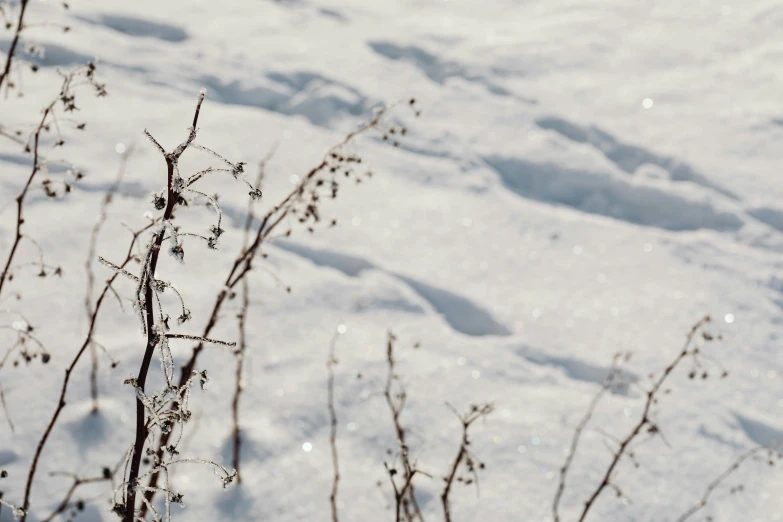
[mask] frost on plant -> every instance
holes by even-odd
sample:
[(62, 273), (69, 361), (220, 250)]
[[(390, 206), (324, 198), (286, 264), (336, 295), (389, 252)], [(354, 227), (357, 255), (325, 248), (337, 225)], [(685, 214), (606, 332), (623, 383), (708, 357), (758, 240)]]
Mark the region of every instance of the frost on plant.
[[(136, 436), (126, 463), (125, 479), (115, 492), (113, 511), (129, 522), (146, 519), (146, 513), (151, 513), (154, 520), (170, 520), (170, 503), (182, 504), (183, 495), (171, 489), (169, 481), (169, 468), (182, 463), (205, 464), (219, 475), (224, 486), (234, 479), (236, 473), (207, 460), (179, 457), (179, 446), (185, 426), (192, 416), (189, 406), (192, 387), (195, 383), (203, 388), (207, 380), (206, 371), (193, 370), (184, 383), (174, 384), (176, 367), (169, 343), (173, 338), (232, 346), (236, 344), (202, 336), (170, 332), (170, 318), (160, 297), (168, 291), (176, 295), (179, 305), (177, 324), (181, 325), (192, 318), (182, 295), (170, 282), (157, 279), (156, 274), (160, 251), (165, 248), (174, 259), (181, 263), (185, 261), (184, 241), (189, 237), (204, 242), (209, 249), (216, 249), (222, 233), (222, 212), (216, 199), (194, 188), (198, 181), (209, 173), (228, 172), (235, 179), (246, 182), (242, 162), (233, 163), (206, 147), (196, 144), (198, 118), (204, 98), (203, 91), (199, 98), (194, 119), (185, 140), (170, 153), (145, 129), (145, 134), (162, 155), (167, 165), (167, 183), (165, 189), (155, 193), (152, 202), (156, 210), (163, 212), (159, 224), (155, 227), (140, 259), (138, 274), (134, 274), (101, 257), (100, 262), (109, 269), (133, 282), (135, 286), (133, 302), (143, 335), (147, 338), (146, 348), (138, 375), (124, 381), (133, 388), (137, 401)], [(176, 219), (175, 208), (188, 204), (188, 197), (204, 198), (215, 211), (215, 222), (205, 234), (187, 231)], [(205, 152), (221, 161), (225, 168), (208, 168), (185, 178), (180, 174), (179, 159), (190, 148)], [(147, 392), (145, 386), (151, 360), (157, 350), (165, 386), (153, 392)], [(166, 452), (157, 452), (144, 446), (155, 432), (167, 436)], [(165, 508), (161, 514), (146, 497), (149, 492), (161, 492), (165, 499)], [(154, 475), (163, 477), (163, 485), (143, 487), (140, 481)], [(136, 498), (139, 491), (143, 508), (139, 517)], [(148, 468), (142, 470), (142, 459)]]

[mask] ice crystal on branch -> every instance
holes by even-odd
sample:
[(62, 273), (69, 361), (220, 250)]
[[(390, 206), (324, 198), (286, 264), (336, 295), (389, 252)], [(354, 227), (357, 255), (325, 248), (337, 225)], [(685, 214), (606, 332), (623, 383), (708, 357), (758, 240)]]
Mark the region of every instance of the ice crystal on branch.
[[(168, 467), (185, 462), (206, 464), (221, 476), (224, 486), (233, 480), (235, 474), (214, 463), (199, 459), (175, 459), (185, 426), (192, 416), (188, 406), (192, 387), (196, 382), (203, 389), (207, 379), (206, 371), (192, 371), (184, 383), (174, 386), (175, 363), (169, 343), (171, 339), (185, 339), (231, 346), (236, 344), (196, 335), (169, 333), (169, 314), (165, 312), (160, 296), (170, 289), (177, 297), (180, 305), (178, 324), (186, 322), (191, 315), (180, 292), (168, 282), (157, 279), (156, 274), (161, 249), (165, 247), (176, 260), (184, 262), (184, 239), (190, 237), (203, 240), (210, 249), (214, 249), (225, 230), (221, 226), (222, 214), (217, 197), (212, 197), (192, 187), (205, 175), (212, 172), (229, 171), (235, 179), (243, 179), (243, 163), (232, 163), (210, 149), (193, 143), (197, 136), (197, 123), (204, 97), (203, 91), (199, 97), (194, 118), (186, 139), (169, 153), (146, 129), (145, 134), (162, 155), (167, 167), (167, 187), (154, 195), (152, 201), (156, 210), (163, 212), (160, 223), (153, 231), (139, 264), (139, 272), (136, 276), (102, 258), (102, 264), (135, 282), (134, 306), (147, 340), (146, 349), (138, 375), (125, 380), (133, 389), (138, 403), (135, 441), (129, 456), (127, 479), (116, 491), (115, 510), (127, 522), (146, 519), (137, 513), (136, 492), (141, 492), (142, 510), (152, 512), (155, 521), (170, 520), (170, 503), (182, 504), (182, 494), (171, 489), (168, 483)], [(210, 227), (208, 236), (182, 230), (182, 226), (173, 224), (176, 207), (187, 204), (186, 195), (205, 198), (216, 213), (216, 223)], [(184, 179), (180, 174), (179, 159), (190, 148), (203, 151), (218, 159), (231, 169), (208, 168)], [(162, 389), (152, 393), (146, 392), (145, 385), (151, 358), (156, 350), (158, 354), (165, 384)], [(163, 453), (144, 447), (150, 434), (157, 431), (163, 436), (174, 438)], [(160, 491), (165, 495), (165, 511), (159, 514), (147, 498), (147, 492)], [(145, 488), (140, 486), (140, 481), (149, 475), (165, 475), (163, 488), (152, 486)], [(141, 470), (142, 458), (145, 454), (153, 459), (152, 468), (144, 474)]]

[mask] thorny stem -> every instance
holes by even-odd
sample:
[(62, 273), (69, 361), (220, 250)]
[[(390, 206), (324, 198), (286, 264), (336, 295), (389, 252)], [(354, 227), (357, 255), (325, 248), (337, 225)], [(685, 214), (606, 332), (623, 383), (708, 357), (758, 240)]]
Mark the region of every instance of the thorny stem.
[[(54, 426), (66, 404), (65, 397), (72, 372), (85, 350), (91, 343), (97, 320), (98, 314), (112, 284), (119, 274), (115, 272), (107, 281), (101, 293), (95, 303), (88, 331), (85, 340), (74, 358), (66, 369), (57, 406), (53, 415), (37, 446), (28, 474), (23, 503), (24, 512), (20, 522), (26, 522), (32, 486), (40, 457)], [(133, 237), (124, 261), (121, 266), (126, 266), (133, 258), (133, 249), (139, 236), (154, 225), (154, 221), (142, 229), (133, 233)]]
[[(230, 296), (234, 288), (239, 284), (252, 268), (252, 262), (263, 243), (292, 210), (293, 204), (318, 174), (330, 166), (331, 155), (335, 154), (357, 137), (380, 125), (383, 117), (394, 105), (386, 109), (380, 110), (366, 123), (354, 131), (346, 135), (343, 140), (328, 151), (321, 162), (310, 170), (284, 199), (272, 208), (261, 218), (256, 230), (255, 238), (249, 246), (241, 250), (224, 281), (223, 287), (216, 297), (211, 314), (204, 328), (203, 335), (208, 336), (217, 323), (225, 300)], [(193, 372), (198, 358), (204, 347), (202, 342), (194, 347), (190, 358), (181, 368), (179, 385), (182, 386)], [(154, 497), (158, 479), (158, 473), (151, 475), (145, 496), (149, 502)], [(162, 433), (158, 443), (158, 457), (162, 456), (171, 435), (167, 433)], [(146, 503), (141, 506), (140, 515), (143, 517), (147, 510)]]
[(8, 50), (6, 59), (3, 70), (0, 73), (0, 90), (3, 84), (10, 72), (12, 63), (21, 34), (24, 27), (24, 18), (29, 1), (30, 0), (21, 0), (19, 15), (16, 28), (15, 33)]
[[(136, 382), (139, 389), (143, 392), (145, 387), (148, 372), (155, 348), (159, 341), (157, 333), (154, 327), (153, 292), (153, 283), (161, 247), (165, 232), (165, 228), (157, 232), (151, 251), (149, 266), (142, 269), (148, 272), (149, 282), (146, 286), (145, 295), (145, 313), (147, 341), (144, 355)], [(141, 399), (137, 397), (136, 406), (136, 432), (128, 479), (128, 494), (124, 522), (134, 522), (137, 487), (137, 479), (139, 475), (144, 446), (149, 431), (145, 422), (145, 407)], [(166, 205), (162, 218), (162, 222), (168, 222), (172, 217), (174, 208), (178, 199), (178, 194), (174, 185), (175, 164), (194, 137), (204, 96), (203, 91), (199, 97), (192, 124), (190, 137), (173, 152), (164, 155), (167, 166), (167, 198)]]
[(647, 393), (647, 399), (640, 419), (629, 434), (621, 441), (600, 483), (586, 502), (577, 522), (584, 522), (592, 506), (604, 490), (612, 485), (612, 474), (631, 444), (646, 426), (651, 428), (655, 427), (650, 417), (651, 409), (657, 398), (657, 394), (663, 384), (675, 368), (691, 353), (689, 349), (696, 333), (710, 320), (710, 316), (706, 316), (696, 323), (687, 335), (686, 340), (682, 349), (673, 362), (669, 364)]
[(336, 350), (337, 334), (331, 340), (326, 367), (328, 376), (327, 387), (327, 402), (330, 419), (330, 443), (333, 468), (333, 481), (330, 496), (330, 502), (332, 518), (332, 522), (339, 522), (337, 507), (337, 495), (340, 478), (338, 454), (336, 441), (337, 435), (337, 427), (338, 423), (334, 403), (334, 384), (335, 380), (334, 367), (337, 363), (335, 355)]

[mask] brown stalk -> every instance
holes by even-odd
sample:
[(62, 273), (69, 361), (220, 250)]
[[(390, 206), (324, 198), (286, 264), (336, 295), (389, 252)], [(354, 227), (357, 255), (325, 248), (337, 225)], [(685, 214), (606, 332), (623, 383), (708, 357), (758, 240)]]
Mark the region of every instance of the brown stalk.
[(339, 522), (337, 504), (337, 495), (340, 478), (339, 463), (336, 440), (338, 422), (334, 402), (334, 386), (335, 380), (334, 367), (338, 362), (336, 358), (336, 350), (337, 334), (331, 340), (326, 367), (328, 376), (327, 387), (327, 402), (330, 419), (330, 444), (333, 468), (333, 481), (330, 496), (330, 502), (332, 518), (332, 522)]
[(233, 443), (232, 464), (237, 473), (237, 482), (241, 484), (242, 476), (240, 471), (241, 449), (241, 433), (239, 413), (239, 408), (240, 396), (243, 390), (244, 386), (242, 381), (243, 369), (246, 348), (246, 319), (249, 302), (248, 282), (245, 278), (242, 283), (242, 307), (238, 315), (238, 344), (235, 353), (236, 360), (235, 379), (235, 387), (232, 402), (232, 431)]
[[(468, 469), (477, 478), (475, 458), (470, 451), (469, 428), (476, 421), (489, 415), (494, 409), (493, 405), (489, 404), (482, 405), (472, 405), (468, 412), (461, 415), (452, 407), (453, 410), (462, 424), (462, 437), (460, 447), (456, 456), (452, 463), (449, 473), (445, 478), (445, 483), (444, 488), (441, 494), (441, 499), (444, 512), (445, 522), (451, 522), (450, 495), (451, 489), (460, 466), (465, 461), (468, 465)], [(480, 469), (484, 469), (484, 464), (479, 462), (477, 465)], [(478, 488), (477, 480), (476, 484)]]
[[(390, 411), (400, 452), (400, 458), (403, 468), (403, 487), (398, 489), (395, 484), (395, 494), (397, 517), (398, 522), (401, 508), (405, 515), (407, 521), (411, 521), (416, 517), (423, 521), (423, 517), (415, 496), (415, 489), (412, 482), (413, 478), (417, 471), (410, 461), (405, 429), (401, 423), (400, 418), (407, 400), (407, 395), (403, 387), (397, 394), (393, 393), (393, 384), (395, 380), (399, 380), (395, 367), (394, 349), (395, 335), (389, 331), (387, 338), (387, 378), (384, 390), (384, 396)], [(393, 484), (397, 469), (387, 467)]]
[(44, 128), (49, 115), (58, 100), (56, 99), (44, 109), (43, 115), (37, 128), (34, 134), (33, 143), (33, 165), (32, 170), (22, 190), (15, 199), (17, 208), (16, 219), (15, 236), (7, 259), (2, 274), (0, 274), (0, 293), (1, 295), (5, 283), (18, 246), (23, 237), (22, 230), (22, 225), (24, 222), (23, 211), (24, 199), (36, 175), (40, 171), (39, 158), (39, 149), (40, 135)]
[(24, 27), (24, 18), (29, 1), (30, 0), (21, 0), (19, 15), (13, 39), (12, 40), (8, 51), (3, 69), (0, 73), (0, 90), (3, 84), (10, 72), (12, 63), (21, 34)]
[[(246, 322), (249, 306), (249, 287), (247, 277), (242, 279), (241, 296), (241, 308), (237, 316), (238, 320), (238, 345), (235, 351), (236, 362), (234, 395), (232, 401), (232, 419), (233, 423), (232, 434), (234, 447), (232, 456), (233, 466), (237, 474), (237, 482), (241, 483), (240, 463), (241, 457), (241, 434), (239, 410), (240, 397), (244, 387), (242, 380), (245, 356), (247, 348), (246, 337)], [(249, 201), (244, 228), (244, 236), (243, 243), (247, 248), (251, 227), (255, 219), (254, 209), (256, 201), (252, 197)], [(259, 191), (265, 174), (266, 165), (274, 152), (274, 148), (260, 163), (259, 171), (256, 181), (253, 187)]]
[[(72, 372), (83, 353), (92, 342), (92, 338), (97, 322), (98, 314), (112, 284), (119, 274), (115, 272), (107, 281), (95, 303), (88, 330), (85, 340), (74, 358), (66, 369), (57, 406), (37, 446), (28, 474), (22, 507), (25, 511), (21, 518), (21, 522), (26, 521), (30, 503), (30, 495), (38, 463), (45, 445), (63, 409), (66, 405), (65, 398)], [(124, 267), (134, 258), (133, 249), (140, 235), (154, 226), (154, 222), (134, 233), (124, 261), (120, 266)]]
[[(22, 226), (24, 222), (24, 201), (35, 177), (41, 171), (42, 157), (40, 153), (40, 138), (43, 131), (48, 131), (50, 125), (49, 120), (51, 116), (56, 122), (55, 107), (58, 102), (64, 103), (65, 111), (76, 110), (74, 99), (71, 89), (73, 81), (82, 68), (78, 68), (64, 77), (60, 92), (56, 98), (44, 108), (42, 116), (32, 136), (32, 146), (28, 144), (27, 149), (33, 154), (33, 163), (31, 171), (21, 191), (15, 199), (17, 209), (16, 214), (15, 236), (0, 278), (0, 293), (1, 295), (5, 284), (8, 279), (12, 264), (19, 245), (23, 237)], [(95, 67), (92, 63), (86, 66), (86, 76), (96, 89), (99, 96), (105, 95), (105, 87), (93, 81)], [(51, 195), (50, 190), (45, 180), (44, 187), (48, 195)], [(65, 142), (60, 138), (56, 143), (60, 145)]]
[[(159, 342), (157, 333), (154, 327), (154, 307), (153, 284), (161, 247), (165, 234), (165, 229), (156, 232), (152, 245), (149, 266), (142, 269), (147, 271), (149, 280), (145, 290), (145, 314), (147, 338), (145, 351), (136, 381), (138, 388), (144, 391), (148, 371), (155, 348)], [(130, 469), (127, 481), (128, 485), (128, 494), (124, 522), (134, 522), (137, 484), (144, 446), (148, 433), (145, 417), (145, 408), (140, 398), (136, 400), (136, 433), (130, 463)], [(167, 222), (172, 218), (173, 212), (178, 200), (178, 194), (174, 185), (174, 175), (176, 162), (194, 139), (201, 107), (204, 99), (203, 91), (198, 100), (188, 139), (172, 152), (164, 154), (167, 167), (167, 195), (166, 204), (162, 218), (162, 222)]]
[[(412, 487), (412, 481), (416, 474), (421, 473), (421, 471), (415, 468), (411, 470), (411, 472), (404, 477), (404, 481), (400, 488), (394, 478), (397, 474), (396, 469), (389, 467), (388, 463), (384, 462), (384, 466), (388, 473), (395, 497), (395, 522), (401, 522), (402, 508), (405, 503), (405, 498), (410, 494), (410, 490)], [(411, 514), (406, 514), (406, 519), (411, 519)]]

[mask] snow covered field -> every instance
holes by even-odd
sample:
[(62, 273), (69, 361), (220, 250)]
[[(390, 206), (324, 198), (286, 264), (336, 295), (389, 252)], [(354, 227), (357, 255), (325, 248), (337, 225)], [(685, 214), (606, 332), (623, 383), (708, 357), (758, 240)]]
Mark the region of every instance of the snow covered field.
[[(583, 435), (561, 507), (564, 522), (575, 520), (609, 462), (615, 437), (623, 437), (642, 413), (649, 373), (659, 374), (678, 353), (692, 324), (708, 313), (722, 339), (703, 348), (730, 373), (726, 379), (689, 379), (687, 364), (672, 376), (657, 419), (665, 438), (654, 437), (620, 465), (614, 480), (625, 496), (604, 492), (589, 520), (673, 522), (702, 496), (706, 486), (746, 449), (783, 440), (783, 354), (780, 350), (783, 304), (783, 0), (494, 0), (296, 0), (154, 1), (75, 0), (66, 12), (56, 2), (31, 0), (27, 23), (56, 22), (72, 26), (67, 34), (52, 25), (29, 29), (25, 39), (45, 46), (39, 73), (21, 72), (25, 97), (0, 100), (0, 125), (28, 130), (59, 86), (54, 72), (97, 58), (99, 76), (111, 93), (105, 99), (81, 95), (79, 116), (88, 126), (46, 156), (67, 158), (87, 174), (67, 197), (51, 201), (36, 187), (27, 202), (25, 230), (40, 243), (49, 262), (63, 267), (63, 277), (35, 278), (35, 268), (16, 276), (2, 296), (2, 307), (22, 310), (52, 355), (50, 363), (2, 367), (0, 377), (14, 431), (0, 418), (0, 490), (8, 502), (19, 503), (34, 449), (57, 403), (63, 371), (85, 338), (85, 263), (91, 228), (120, 164), (119, 150), (134, 149), (98, 243), (97, 254), (116, 261), (126, 252), (130, 227), (144, 225), (152, 194), (165, 186), (165, 163), (141, 132), (146, 128), (168, 149), (185, 139), (199, 89), (206, 88), (197, 141), (246, 166), (251, 178), (271, 148), (260, 212), (275, 203), (378, 105), (415, 97), (423, 115), (417, 119), (403, 104), (392, 116), (409, 130), (397, 149), (373, 135), (354, 146), (374, 173), (365, 183), (348, 185), (320, 211), (339, 225), (310, 234), (293, 219), (291, 239), (274, 239), (250, 276), (246, 386), (241, 404), (244, 439), (241, 482), (225, 489), (206, 467), (179, 467), (172, 479), (187, 507), (173, 507), (175, 520), (331, 521), (328, 498), (332, 479), (325, 363), (338, 325), (335, 401), (342, 480), (339, 495), (342, 522), (394, 520), (391, 490), (383, 464), (397, 443), (382, 393), (386, 376), (386, 331), (397, 334), (397, 361), (409, 397), (403, 417), (413, 458), (434, 478), (417, 477), (416, 492), (426, 520), (441, 520), (442, 478), (460, 445), (460, 424), (445, 402), (462, 411), (469, 403), (493, 402), (497, 411), (474, 426), (472, 449), (486, 464), (479, 487), (458, 485), (453, 495), (454, 521), (548, 521), (559, 472), (576, 425), (607, 374), (615, 352), (634, 352), (625, 374), (639, 383), (606, 398)], [(41, 521), (58, 505), (72, 481), (49, 473), (63, 470), (89, 477), (118, 462), (134, 439), (135, 396), (122, 382), (137, 373), (145, 342), (129, 302), (122, 312), (113, 297), (99, 317), (96, 338), (120, 363), (113, 369), (101, 358), (99, 415), (90, 414), (89, 356), (80, 361), (33, 486), (30, 520)], [(185, 264), (162, 255), (158, 275), (180, 289), (194, 319), (176, 331), (201, 331), (242, 240), (247, 190), (227, 176), (210, 179), (204, 192), (219, 193), (227, 228), (217, 253), (186, 237)], [(208, 345), (197, 366), (211, 374), (207, 391), (195, 390), (183, 453), (231, 464), (231, 410), (235, 363), (229, 348)], [(707, 509), (691, 520), (770, 521), (783, 519), (783, 472), (762, 462), (748, 462), (716, 491)], [(29, 174), (31, 160), (14, 141), (0, 139), (0, 255), (4, 261), (14, 236), (15, 198)], [(80, 492), (89, 502), (76, 521), (112, 520), (107, 483)], [(238, 302), (231, 301), (211, 337), (236, 340)], [(207, 230), (210, 213), (187, 211), (190, 227)], [(172, 342), (177, 363), (188, 359), (192, 345)], [(183, 173), (203, 167), (195, 154), (183, 158)], [(36, 260), (36, 248), (23, 243), (20, 260)], [(13, 32), (0, 30), (0, 49), (7, 49)], [(117, 282), (122, 297), (133, 296), (133, 284)], [(111, 274), (94, 260), (98, 284)], [(0, 338), (10, 346), (17, 335), (6, 328)], [(17, 318), (4, 314), (4, 329)], [(14, 519), (4, 507), (1, 522)]]

